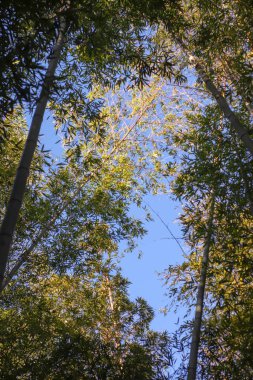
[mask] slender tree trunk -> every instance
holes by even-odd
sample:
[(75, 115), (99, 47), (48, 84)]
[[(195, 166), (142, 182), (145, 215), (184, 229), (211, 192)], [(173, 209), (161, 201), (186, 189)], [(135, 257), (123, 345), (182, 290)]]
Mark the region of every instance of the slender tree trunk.
[[(35, 239), (33, 239), (30, 245), (19, 257), (14, 265), (6, 276), (6, 277), (1, 280), (0, 285), (0, 294), (16, 275), (20, 268), (29, 258), (29, 256), (37, 246), (47, 234), (53, 226), (57, 219), (69, 205), (86, 183), (90, 180), (92, 176), (96, 176), (96, 173), (92, 172), (88, 177), (85, 182), (82, 182), (78, 187), (72, 196), (71, 200), (63, 201), (57, 212), (55, 210), (54, 216), (43, 226), (41, 230)], [(151, 106), (156, 94), (144, 105), (144, 106), (140, 114), (136, 120), (128, 129), (119, 142), (117, 142), (110, 152), (108, 158), (109, 159), (121, 146), (129, 135), (134, 129), (145, 113)]]
[(230, 122), (232, 127), (241, 141), (243, 142), (247, 150), (253, 155), (253, 141), (250, 136), (247, 129), (244, 127), (236, 115), (232, 110), (227, 101), (208, 75), (196, 56), (192, 55), (188, 48), (186, 43), (184, 43), (182, 39), (178, 37), (173, 36), (173, 38), (177, 44), (181, 47), (184, 52), (188, 54), (189, 62), (193, 64), (199, 76), (203, 81), (205, 83), (206, 87), (209, 92), (215, 99), (220, 109), (224, 115)]
[(231, 83), (232, 86), (234, 87), (237, 94), (238, 95), (242, 98), (247, 109), (250, 114), (253, 115), (253, 107), (252, 102), (249, 96), (248, 96), (244, 93), (238, 89), (237, 83), (239, 83), (239, 80), (238, 75), (237, 75), (230, 70), (229, 60), (225, 59), (225, 64), (221, 59), (220, 62), (220, 63), (223, 68), (225, 72), (226, 70), (226, 75), (229, 79)]
[[(247, 150), (253, 155), (253, 141), (250, 137), (247, 129), (242, 125), (240, 121), (236, 115), (232, 110), (227, 101), (206, 73), (203, 67), (199, 63), (195, 63), (195, 68), (200, 77), (203, 81), (205, 83), (206, 87), (211, 94), (216, 100), (216, 101), (224, 115), (230, 122), (232, 127), (241, 141), (243, 142)], [(193, 60), (194, 62), (194, 57)]]
[(60, 58), (60, 54), (64, 43), (64, 36), (66, 28), (65, 19), (61, 19), (59, 34), (52, 53), (39, 98), (32, 120), (29, 132), (22, 156), (16, 174), (16, 176), (1, 228), (0, 233), (0, 289), (3, 282), (5, 272), (15, 228), (22, 203), (31, 164), (38, 141), (40, 130), (49, 96), (50, 91), (52, 88), (56, 68)]
[(110, 311), (112, 315), (113, 320), (112, 325), (113, 323), (113, 335), (111, 339), (113, 340), (114, 346), (116, 352), (115, 353), (118, 357), (118, 363), (120, 368), (123, 369), (123, 359), (120, 353), (120, 341), (121, 339), (120, 328), (117, 322), (114, 318), (116, 317), (115, 314), (115, 305), (113, 297), (113, 291), (112, 293), (111, 283), (109, 275), (109, 271), (108, 273), (104, 273), (106, 283), (108, 288), (108, 295), (110, 307)]
[(195, 380), (196, 378), (197, 367), (198, 351), (200, 340), (201, 327), (203, 310), (205, 289), (206, 279), (209, 260), (209, 254), (213, 229), (214, 203), (215, 205), (215, 194), (212, 195), (207, 226), (207, 231), (204, 248), (201, 269), (200, 278), (198, 286), (196, 307), (195, 311), (195, 315), (192, 334), (192, 339), (191, 343), (189, 363), (188, 368), (188, 373), (187, 380)]

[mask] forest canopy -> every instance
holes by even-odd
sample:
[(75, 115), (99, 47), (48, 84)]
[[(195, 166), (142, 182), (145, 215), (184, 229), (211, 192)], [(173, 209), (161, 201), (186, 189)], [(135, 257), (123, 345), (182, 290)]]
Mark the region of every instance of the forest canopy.
[[(253, 159), (252, 94), (253, 34), (252, 0), (160, 0), (136, 1), (132, 0), (24, 1), (1, 1), (0, 10), (1, 77), (0, 86), (0, 212), (1, 220), (0, 243), (0, 315), (1, 337), (0, 377), (4, 379), (82, 379), (93, 380), (238, 379), (251, 380), (253, 376), (253, 288), (252, 284), (253, 264)], [(171, 325), (156, 331), (150, 327), (156, 312), (141, 295), (134, 300), (121, 267), (122, 257), (135, 251), (155, 218), (162, 222), (182, 252), (182, 260), (169, 265), (160, 274), (161, 285), (166, 291), (166, 305), (160, 305), (169, 315), (175, 310), (183, 312), (184, 317), (171, 333)], [(181, 235), (175, 236), (168, 225), (169, 215), (165, 222), (147, 199), (155, 200), (158, 193), (165, 202), (177, 202), (181, 209), (178, 219)], [(46, 140), (58, 141), (55, 149), (48, 149)]]

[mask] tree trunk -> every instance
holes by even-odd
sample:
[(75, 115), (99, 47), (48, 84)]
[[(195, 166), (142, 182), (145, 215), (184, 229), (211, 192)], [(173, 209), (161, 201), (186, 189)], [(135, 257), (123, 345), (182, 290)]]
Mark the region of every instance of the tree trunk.
[(247, 150), (253, 155), (253, 141), (250, 136), (247, 129), (242, 125), (240, 121), (236, 115), (232, 110), (227, 101), (223, 96), (219, 90), (210, 78), (206, 72), (204, 68), (199, 61), (195, 56), (191, 54), (187, 45), (180, 37), (173, 36), (174, 41), (176, 42), (189, 57), (189, 62), (193, 64), (199, 76), (205, 84), (207, 89), (215, 99), (220, 109), (224, 115), (226, 119), (230, 121), (232, 127), (241, 141), (243, 142)]
[(51, 55), (44, 81), (36, 108), (32, 120), (29, 132), (22, 156), (16, 174), (15, 180), (0, 231), (0, 289), (3, 282), (4, 276), (9, 255), (14, 232), (24, 195), (30, 168), (33, 157), (38, 141), (40, 130), (49, 96), (50, 91), (52, 88), (56, 68), (60, 58), (60, 54), (64, 43), (64, 36), (66, 29), (66, 24), (64, 19), (61, 19), (59, 34)]
[[(31, 253), (42, 240), (53, 226), (58, 217), (60, 216), (69, 205), (70, 203), (84, 186), (91, 178), (92, 176), (96, 176), (96, 172), (92, 172), (86, 179), (85, 182), (83, 182), (78, 186), (71, 199), (66, 201), (63, 200), (59, 209), (54, 212), (54, 216), (49, 220), (47, 222), (40, 232), (37, 237), (32, 240), (30, 245), (19, 257), (14, 265), (6, 276), (6, 277), (1, 280), (0, 285), (0, 294), (16, 275), (22, 265), (28, 260)], [(111, 150), (107, 159), (113, 155), (121, 146), (129, 135), (134, 129), (152, 103), (155, 98), (155, 96), (159, 89), (158, 89), (154, 96), (145, 104), (140, 114), (134, 123), (129, 127), (127, 131), (116, 145)]]
[(187, 380), (195, 380), (196, 378), (197, 367), (198, 351), (200, 340), (201, 327), (203, 310), (205, 289), (206, 280), (209, 258), (209, 254), (213, 229), (213, 221), (214, 211), (215, 197), (213, 193), (211, 200), (209, 215), (207, 225), (207, 232), (205, 240), (203, 255), (201, 269), (200, 278), (198, 286), (197, 298), (193, 328), (189, 362)]
[[(195, 68), (200, 77), (203, 81), (205, 83), (206, 87), (211, 94), (216, 100), (216, 101), (224, 115), (230, 122), (232, 127), (236, 133), (239, 138), (244, 144), (247, 150), (253, 155), (253, 141), (250, 137), (247, 129), (242, 125), (240, 121), (236, 115), (231, 109), (225, 98), (222, 95), (210, 78), (209, 78), (204, 69), (199, 63), (195, 63)], [(195, 60), (193, 57), (193, 61)]]
[(112, 324), (112, 332), (113, 334), (111, 338), (112, 340), (114, 345), (115, 351), (114, 355), (119, 357), (118, 358), (118, 363), (121, 370), (123, 369), (123, 359), (121, 355), (120, 348), (121, 342), (120, 344), (121, 338), (120, 327), (116, 320), (114, 319), (116, 318), (115, 311), (115, 305), (113, 297), (113, 291), (112, 293), (111, 283), (109, 275), (109, 270), (107, 273), (105, 270), (103, 274), (108, 288), (108, 295), (110, 307), (110, 311), (112, 316), (113, 321)]

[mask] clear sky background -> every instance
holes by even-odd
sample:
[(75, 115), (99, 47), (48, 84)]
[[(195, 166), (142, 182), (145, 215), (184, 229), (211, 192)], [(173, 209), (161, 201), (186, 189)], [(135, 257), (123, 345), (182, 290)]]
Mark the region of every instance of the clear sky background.
[[(183, 258), (182, 252), (176, 241), (172, 237), (160, 219), (150, 210), (153, 220), (149, 222), (145, 222), (144, 211), (136, 207), (132, 207), (131, 212), (132, 215), (141, 219), (144, 223), (147, 233), (144, 238), (138, 241), (138, 247), (132, 253), (127, 253), (121, 262), (121, 266), (123, 275), (128, 278), (131, 283), (129, 290), (130, 298), (143, 297), (153, 309), (155, 313), (155, 317), (151, 325), (154, 330), (161, 331), (165, 330), (172, 331), (176, 328), (175, 324), (182, 313), (181, 309), (176, 315), (172, 310), (166, 315), (159, 311), (168, 304), (168, 300), (165, 294), (166, 290), (159, 275), (162, 272), (170, 265), (182, 262)], [(180, 212), (180, 205), (170, 199), (169, 195), (162, 195), (153, 196), (151, 194), (144, 199), (154, 210), (177, 238), (181, 238), (181, 233), (179, 224), (176, 220)], [(44, 150), (50, 150), (54, 157), (60, 157), (62, 152), (61, 144), (56, 144), (60, 137), (55, 134), (52, 118), (46, 116), (42, 125), (40, 141), (41, 146), (44, 145)], [(138, 257), (140, 250), (142, 254), (141, 258)], [(183, 247), (183, 240), (179, 241)], [(28, 124), (31, 118), (28, 117)]]
[[(173, 331), (179, 315), (170, 312), (165, 316), (159, 310), (168, 304), (168, 299), (165, 294), (167, 289), (163, 286), (162, 278), (158, 274), (162, 272), (170, 265), (182, 262), (183, 258), (182, 251), (176, 242), (171, 236), (169, 232), (159, 218), (150, 211), (154, 220), (150, 222), (145, 222), (145, 226), (147, 233), (145, 237), (139, 241), (139, 245), (135, 251), (125, 256), (121, 263), (123, 274), (131, 281), (130, 292), (131, 299), (140, 296), (146, 299), (155, 312), (155, 317), (152, 323), (152, 328), (160, 331), (164, 330)], [(158, 195), (156, 196), (147, 196), (146, 200), (160, 217), (166, 224), (177, 238), (181, 235), (180, 227), (176, 220), (180, 211), (180, 207), (170, 199), (168, 195)], [(139, 210), (135, 208), (131, 211), (139, 218), (144, 220), (144, 214)], [(138, 253), (140, 249), (143, 253), (140, 259)]]

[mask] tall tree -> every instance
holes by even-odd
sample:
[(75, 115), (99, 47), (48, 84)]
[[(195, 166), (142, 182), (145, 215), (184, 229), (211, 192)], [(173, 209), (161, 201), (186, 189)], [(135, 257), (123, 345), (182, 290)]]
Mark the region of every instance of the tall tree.
[[(154, 81), (151, 86), (140, 93), (136, 90), (128, 91), (128, 99), (125, 98), (125, 91), (96, 90), (89, 95), (90, 102), (103, 95), (106, 99), (99, 118), (86, 119), (85, 132), (83, 126), (83, 114), (79, 108), (76, 112), (71, 104), (62, 106), (51, 105), (55, 115), (56, 127), (66, 134), (64, 139), (66, 164), (58, 166), (52, 163), (43, 175), (36, 183), (38, 190), (34, 210), (30, 208), (30, 220), (21, 224), (26, 233), (17, 231), (9, 260), (8, 269), (2, 287), (6, 287), (17, 274), (22, 266), (26, 266), (35, 251), (42, 249), (48, 253), (51, 263), (63, 271), (85, 261), (102, 248), (100, 243), (109, 250), (122, 239), (126, 239), (131, 249), (135, 244), (131, 234), (141, 236), (144, 232), (141, 223), (128, 215), (128, 209), (132, 202), (140, 206), (144, 194), (148, 191), (156, 192), (165, 189), (161, 174), (167, 166), (160, 161), (163, 142), (161, 125), (157, 123), (156, 106), (156, 95), (162, 96), (161, 86)], [(78, 240), (84, 235), (86, 243), (80, 243), (79, 249), (72, 249), (73, 239)], [(101, 240), (96, 238), (100, 230)], [(108, 239), (113, 238), (113, 245)]]
[(2, 308), (0, 313), (1, 335), (1, 376), (5, 378), (18, 377), (48, 378), (52, 379), (63, 378), (92, 379), (143, 379), (165, 380), (168, 368), (172, 362), (170, 352), (169, 339), (166, 333), (156, 333), (149, 329), (149, 325), (153, 317), (153, 311), (143, 299), (139, 298), (134, 301), (130, 301), (127, 293), (128, 281), (121, 276), (119, 269), (105, 253), (102, 260), (96, 260), (90, 265), (89, 270), (80, 275), (67, 275), (58, 276), (49, 270), (42, 255), (38, 269), (38, 261), (30, 266), (30, 274), (24, 272), (18, 279), (15, 285), (15, 292), (6, 290), (1, 299)]
[(165, 11), (163, 15), (163, 24), (169, 35), (162, 33), (161, 38), (165, 44), (174, 45), (175, 53), (179, 58), (180, 67), (194, 67), (197, 75), (211, 95), (216, 101), (224, 115), (230, 122), (232, 127), (249, 151), (253, 156), (253, 142), (250, 129), (246, 128), (236, 111), (238, 105), (243, 104), (246, 112), (252, 113), (252, 82), (250, 78), (252, 69), (250, 63), (251, 58), (252, 30), (248, 25), (252, 25), (252, 17), (243, 17), (247, 12), (247, 2), (236, 1), (230, 4), (226, 1), (221, 0), (217, 2), (211, 0), (210, 5), (203, 1), (181, 1), (180, 16), (176, 23), (167, 16)]
[[(37, 143), (44, 114), (53, 86), (57, 65), (63, 56), (65, 65), (63, 72), (66, 79), (65, 102), (74, 96), (76, 100), (80, 97), (74, 77), (80, 82), (80, 74), (84, 75), (81, 84), (86, 83), (86, 87), (91, 85), (91, 77), (99, 67), (101, 76), (114, 76), (115, 65), (112, 57), (116, 57), (117, 68), (124, 66), (126, 71), (130, 61), (138, 70), (137, 82), (144, 80), (152, 71), (161, 69), (157, 61), (149, 65), (146, 60), (142, 61), (142, 57), (146, 54), (147, 49), (141, 45), (143, 40), (140, 36), (146, 24), (146, 18), (140, 21), (138, 14), (143, 12), (139, 7), (135, 8), (135, 2), (119, 4), (117, 2), (108, 4), (102, 0), (92, 4), (78, 3), (65, 5), (55, 17), (57, 24), (57, 37), (51, 52), (48, 66), (40, 94), (36, 102), (37, 103), (28, 137), (16, 176), (11, 195), (1, 227), (0, 238), (1, 259), (0, 264), (0, 280), (2, 284), (15, 228), (24, 194), (30, 166)], [(162, 70), (166, 71), (172, 69), (170, 64), (162, 64)], [(64, 40), (68, 41), (63, 52)], [(72, 58), (77, 58), (77, 62), (73, 63)], [(163, 1), (158, 5), (163, 7)], [(144, 38), (146, 45), (148, 39)], [(80, 91), (82, 98), (84, 92)], [(155, 16), (151, 13), (151, 18)], [(72, 18), (74, 13), (76, 17)]]
[(215, 195), (211, 193), (210, 199), (210, 203), (207, 224), (206, 232), (206, 236), (204, 240), (203, 255), (201, 265), (201, 269), (199, 282), (198, 286), (197, 297), (195, 312), (192, 334), (189, 362), (187, 380), (196, 380), (197, 366), (198, 352), (200, 340), (202, 319), (203, 313), (204, 301), (205, 287), (207, 275), (209, 261), (209, 257), (212, 237), (213, 227), (214, 214), (215, 202)]
[[(184, 212), (180, 218), (183, 224), (185, 235), (191, 250), (190, 254), (182, 265), (172, 266), (165, 275), (168, 281), (171, 296), (184, 303), (189, 307), (196, 292), (199, 281), (199, 257), (204, 248), (200, 243), (207, 231), (203, 227), (203, 216), (207, 207), (206, 201), (209, 197), (210, 187), (215, 189), (216, 194), (215, 209), (215, 218), (212, 229), (213, 240), (212, 253), (207, 274), (205, 309), (198, 361), (197, 377), (209, 379), (213, 377), (231, 376), (234, 372), (234, 365), (231, 366), (231, 355), (226, 356), (230, 349), (235, 353), (235, 344), (231, 338), (230, 334), (220, 335), (213, 325), (214, 321), (220, 321), (220, 329), (223, 322), (237, 325), (240, 316), (237, 301), (239, 296), (241, 310), (247, 307), (248, 302), (252, 303), (248, 273), (252, 271), (252, 263), (245, 251), (249, 249), (251, 242), (252, 217), (250, 209), (250, 201), (248, 190), (252, 188), (252, 159), (242, 146), (238, 154), (238, 142), (228, 123), (221, 116), (220, 112), (214, 106), (207, 106), (204, 114), (189, 112), (185, 119), (181, 117), (180, 135), (173, 125), (170, 130), (172, 135), (168, 141), (178, 148), (178, 171), (172, 167), (170, 172), (175, 174), (175, 179), (172, 185), (174, 194), (180, 199), (185, 199)], [(238, 359), (237, 364), (245, 362), (245, 367), (240, 369), (247, 379), (251, 378), (252, 367), (247, 360), (251, 344), (249, 342), (249, 351), (245, 352), (245, 358), (242, 349), (237, 351)], [(184, 342), (189, 342), (192, 325), (186, 322), (182, 329)], [(238, 270), (242, 275), (244, 285), (248, 290), (248, 295), (243, 302), (244, 290), (239, 285)], [(212, 351), (213, 344), (219, 345), (220, 352), (218, 356)], [(246, 321), (241, 331), (243, 337), (245, 331), (249, 331), (250, 327)], [(247, 173), (246, 186), (241, 169), (242, 162), (244, 168)], [(186, 376), (187, 371), (182, 362), (182, 371), (181, 376)], [(241, 114), (245, 124), (249, 123), (247, 119)], [(235, 330), (231, 335), (235, 334), (236, 338), (240, 341)], [(221, 340), (224, 347), (224, 352), (220, 345)], [(238, 264), (243, 256), (245, 261)], [(213, 333), (209, 330), (211, 325)]]
[(52, 51), (52, 56), (49, 62), (43, 85), (35, 111), (31, 124), (25, 147), (19, 164), (14, 183), (11, 194), (1, 226), (0, 239), (0, 283), (2, 284), (12, 241), (14, 231), (23, 199), (30, 168), (33, 157), (38, 141), (41, 126), (49, 95), (49, 93), (53, 83), (52, 78), (54, 77), (57, 65), (60, 58), (60, 54), (64, 43), (64, 35), (66, 31), (66, 22), (62, 17), (61, 19), (58, 38)]

